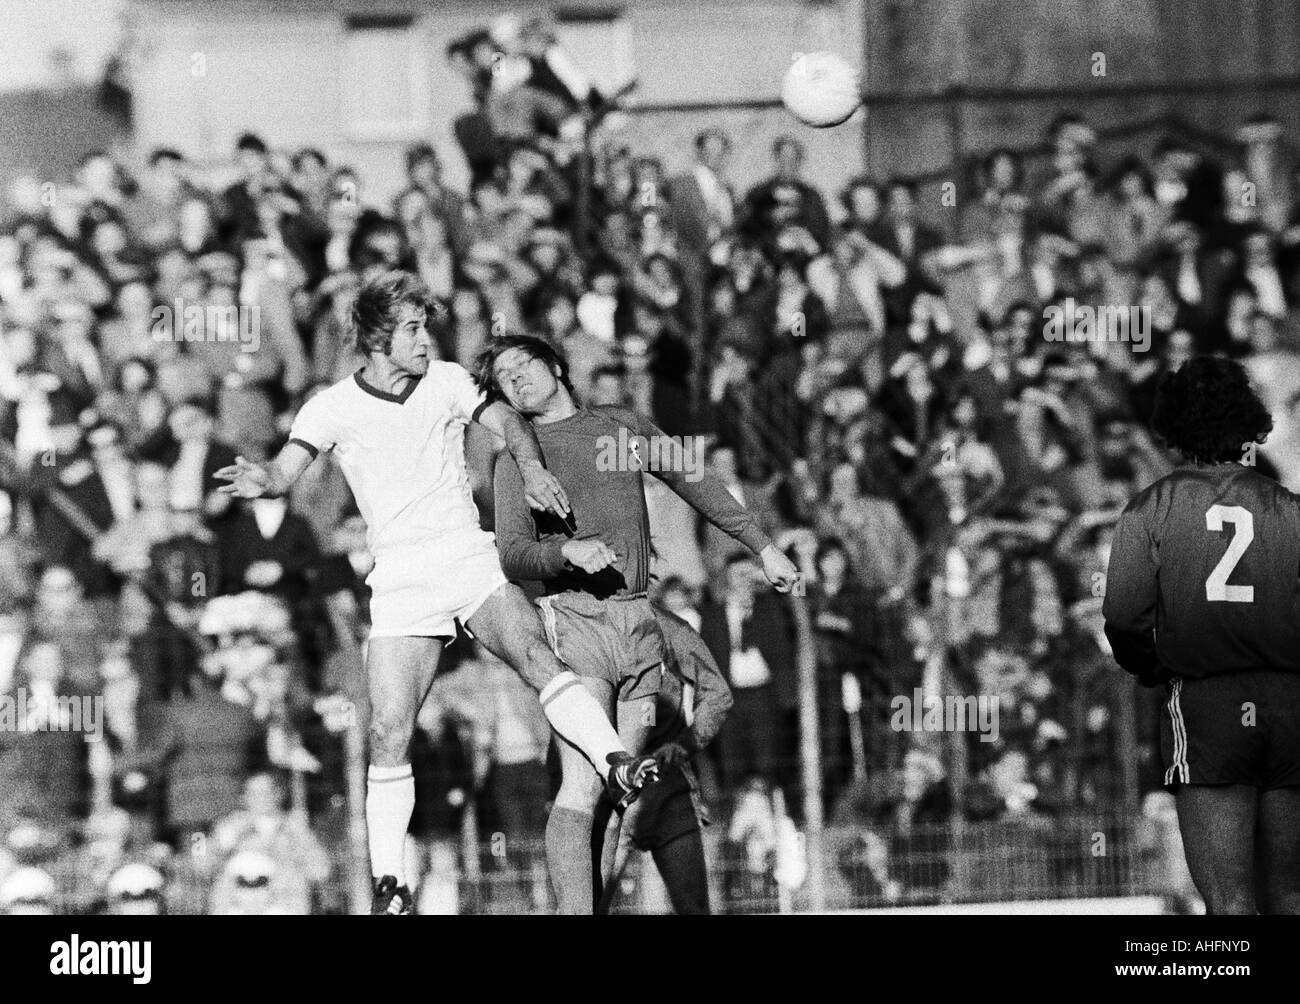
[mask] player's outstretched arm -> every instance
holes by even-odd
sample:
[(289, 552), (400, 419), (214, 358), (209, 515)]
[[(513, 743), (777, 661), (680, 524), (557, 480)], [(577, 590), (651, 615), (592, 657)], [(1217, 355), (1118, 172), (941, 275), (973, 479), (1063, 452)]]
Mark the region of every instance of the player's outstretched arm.
[(275, 497), (284, 496), (315, 458), (315, 454), (300, 442), (290, 441), (273, 460), (264, 465), (253, 463), (240, 456), (236, 458), (235, 464), (217, 470), (213, 477), (229, 483), (220, 486), (217, 491), (243, 498)]
[(504, 402), (496, 401), (477, 411), (476, 420), (505, 441), (507, 451), (516, 462), (521, 476), (524, 496), (530, 508), (540, 511), (550, 511), (563, 520), (570, 511), (568, 499), (560, 483), (544, 466), (542, 453), (532, 426)]
[[(670, 489), (721, 530), (747, 547), (760, 557), (765, 576), (781, 592), (790, 592), (802, 580), (798, 569), (761, 529), (752, 515), (732, 497), (720, 479), (703, 468), (703, 455), (693, 455), (683, 443), (680, 451), (670, 445), (674, 441), (648, 419), (629, 409), (617, 409), (608, 413), (648, 442), (662, 445), (650, 455), (658, 454), (661, 462), (648, 471), (668, 485)], [(681, 463), (671, 462), (680, 453)], [(670, 462), (662, 462), (666, 456)]]

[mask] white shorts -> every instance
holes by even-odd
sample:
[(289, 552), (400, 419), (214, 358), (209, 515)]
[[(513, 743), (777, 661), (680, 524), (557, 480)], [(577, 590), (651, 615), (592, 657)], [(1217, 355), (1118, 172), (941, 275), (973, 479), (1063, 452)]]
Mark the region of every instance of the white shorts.
[(456, 637), (455, 620), (465, 623), (491, 594), (508, 581), (502, 570), (493, 534), (476, 529), (429, 539), (425, 544), (407, 543), (381, 552), (365, 582), (370, 588), (371, 637)]

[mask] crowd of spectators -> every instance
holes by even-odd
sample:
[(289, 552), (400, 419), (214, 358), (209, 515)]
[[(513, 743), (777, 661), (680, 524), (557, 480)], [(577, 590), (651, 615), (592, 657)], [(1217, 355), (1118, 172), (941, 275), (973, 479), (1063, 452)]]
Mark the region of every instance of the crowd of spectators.
[[(102, 697), (102, 741), (29, 723), (0, 729), (0, 907), (298, 912), (342, 907), (346, 744), (366, 616), (364, 527), (336, 465), (323, 457), (285, 500), (235, 501), (216, 492), (212, 473), (238, 454), (259, 461), (277, 450), (300, 403), (359, 366), (346, 318), (364, 279), (392, 267), (416, 271), (444, 305), (431, 322), (441, 355), (465, 363), (502, 332), (535, 332), (562, 350), (582, 401), (634, 405), (671, 434), (706, 437), (708, 466), (805, 570), (807, 624), (763, 583), (754, 560), (649, 477), (657, 598), (698, 628), (731, 683), (736, 706), (701, 770), (707, 796), (736, 812), (721, 834), (736, 868), (764, 873), (783, 853), (772, 799), (800, 816), (798, 647), (815, 645), (820, 757), (829, 821), (853, 836), (834, 847), (844, 875), (875, 897), (939, 891), (950, 869), (908, 870), (910, 851), (943, 857), (932, 830), (953, 818), (1040, 827), (1075, 813), (1108, 819), (1156, 785), (1149, 711), (1111, 662), (1099, 620), (1110, 528), (1125, 500), (1171, 467), (1144, 427), (1156, 380), (1195, 352), (1242, 358), (1275, 414), (1275, 437), (1250, 460), (1298, 489), (1300, 222), (1275, 122), (1247, 122), (1233, 153), (1214, 158), (1172, 137), (1146, 157), (1103, 158), (1093, 126), (1075, 114), (1054, 121), (1045, 158), (996, 150), (930, 202), (908, 179), (858, 176), (834, 194), (803, 179), (805, 149), (794, 135), (774, 140), (770, 177), (743, 193), (732, 187), (726, 132), (701, 131), (680, 173), (626, 145), (615, 100), (594, 91), (543, 21), (503, 22), (455, 41), (446, 54), (469, 82), (473, 107), (456, 122), (457, 150), (416, 143), (405, 154), (407, 184), (391, 202), (372, 199), (359, 173), (312, 147), (285, 152), (253, 133), (239, 137), (230, 165), (193, 164), (181, 150), (155, 148), (132, 168), (104, 152), (88, 152), (73, 176), (17, 181), (0, 226), (0, 694)], [(455, 646), (417, 735), (418, 820), (437, 872), (475, 804), (477, 833), (525, 842), (539, 834), (549, 793), (545, 728), (519, 679), (465, 642)], [(894, 700), (922, 693), (995, 697), (1000, 713), (997, 738), (900, 730)], [(1045, 310), (1067, 303), (1142, 308), (1149, 341), (1060, 341), (1044, 336)], [(471, 174), (465, 191), (443, 180), (444, 157), (463, 156)], [(477, 487), (491, 462), (469, 438)]]

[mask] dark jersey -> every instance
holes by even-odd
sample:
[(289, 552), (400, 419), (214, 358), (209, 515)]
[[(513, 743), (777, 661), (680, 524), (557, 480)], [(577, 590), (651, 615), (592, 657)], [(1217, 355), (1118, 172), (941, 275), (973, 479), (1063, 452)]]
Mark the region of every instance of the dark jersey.
[[(516, 581), (542, 581), (548, 595), (574, 589), (604, 599), (617, 594), (646, 592), (649, 580), (651, 534), (642, 481), (643, 471), (655, 475), (711, 522), (759, 554), (769, 541), (751, 514), (736, 502), (717, 478), (702, 471), (684, 471), (686, 454), (677, 455), (668, 447), (672, 441), (649, 420), (626, 408), (580, 409), (561, 421), (533, 426), (548, 470), (560, 481), (572, 507), (568, 522), (548, 513), (535, 513), (527, 507), (518, 465), (507, 453), (500, 456), (495, 469), (495, 522), (498, 549), (505, 575)], [(560, 550), (569, 539), (599, 539), (618, 555), (619, 563), (593, 575), (570, 566)], [(690, 458), (703, 460), (697, 451)]]
[(1107, 633), (1118, 664), (1150, 685), (1172, 676), (1195, 678), (1258, 669), (1300, 672), (1300, 498), (1269, 478), (1237, 463), (1181, 466), (1136, 496), (1122, 513), (1113, 539), (1103, 607)]

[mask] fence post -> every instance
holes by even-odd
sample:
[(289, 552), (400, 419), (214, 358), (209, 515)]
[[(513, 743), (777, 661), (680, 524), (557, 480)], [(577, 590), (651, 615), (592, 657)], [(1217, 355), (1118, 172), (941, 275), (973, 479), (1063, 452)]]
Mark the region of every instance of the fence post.
[(815, 912), (823, 912), (825, 908), (825, 883), (823, 853), (824, 811), (821, 766), (818, 705), (816, 652), (806, 598), (792, 593), (790, 600), (796, 627), (796, 658), (799, 692), (799, 722), (801, 746), (801, 772), (803, 795), (803, 808), (808, 874), (809, 908)]
[(348, 832), (349, 897), (352, 916), (369, 914), (372, 893), (365, 812), (366, 772), (366, 758), (363, 727), (363, 715), (356, 713), (356, 705), (349, 716), (344, 734), (345, 752), (345, 779), (347, 795)]

